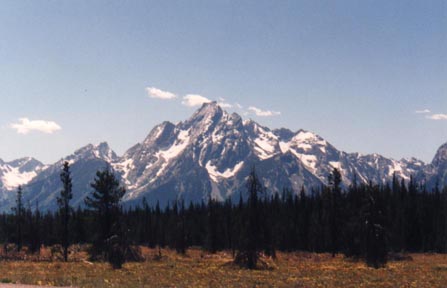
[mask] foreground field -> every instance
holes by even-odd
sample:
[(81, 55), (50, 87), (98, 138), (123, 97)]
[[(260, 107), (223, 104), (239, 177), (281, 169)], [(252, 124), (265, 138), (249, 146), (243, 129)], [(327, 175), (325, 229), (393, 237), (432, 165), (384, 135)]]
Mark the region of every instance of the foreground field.
[(189, 250), (186, 256), (178, 256), (173, 251), (163, 250), (163, 260), (151, 260), (157, 252), (146, 249), (142, 251), (148, 260), (141, 263), (127, 263), (122, 270), (112, 270), (107, 263), (91, 263), (79, 257), (76, 262), (64, 263), (57, 261), (50, 262), (14, 261), (0, 261), (0, 282), (60, 286), (95, 287), (298, 287), (447, 287), (447, 255), (429, 254), (413, 254), (413, 261), (390, 262), (385, 269), (376, 270), (366, 267), (363, 263), (350, 261), (340, 256), (333, 258), (326, 254), (298, 253), (279, 253), (277, 261), (271, 262), (272, 270), (252, 271), (237, 268), (229, 264), (232, 256), (224, 252), (213, 255), (206, 254), (199, 250)]

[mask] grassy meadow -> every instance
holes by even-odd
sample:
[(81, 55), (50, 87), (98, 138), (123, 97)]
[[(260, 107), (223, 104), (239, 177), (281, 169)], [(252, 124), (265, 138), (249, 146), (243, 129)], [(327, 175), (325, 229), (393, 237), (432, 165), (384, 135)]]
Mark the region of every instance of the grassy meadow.
[(71, 256), (70, 263), (65, 263), (51, 257), (48, 249), (43, 249), (39, 258), (25, 256), (22, 260), (5, 260), (0, 263), (0, 282), (29, 284), (49, 286), (102, 287), (298, 287), (447, 287), (447, 255), (435, 254), (411, 254), (412, 260), (389, 262), (386, 268), (376, 269), (368, 268), (364, 263), (347, 259), (340, 255), (334, 258), (327, 254), (299, 253), (278, 253), (278, 258), (274, 261), (267, 258), (268, 269), (252, 271), (235, 267), (231, 262), (232, 258), (230, 253), (221, 252), (213, 255), (208, 254), (198, 249), (190, 249), (185, 256), (181, 256), (170, 250), (162, 250), (162, 259), (156, 259), (157, 251), (143, 248), (142, 251), (147, 260), (139, 263), (126, 263), (122, 270), (113, 270), (108, 263), (93, 263), (88, 261), (85, 252), (78, 252)]

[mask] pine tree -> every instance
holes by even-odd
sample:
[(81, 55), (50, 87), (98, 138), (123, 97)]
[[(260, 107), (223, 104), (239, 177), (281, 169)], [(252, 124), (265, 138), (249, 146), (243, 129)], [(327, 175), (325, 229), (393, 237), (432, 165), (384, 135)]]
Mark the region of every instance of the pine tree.
[(28, 220), (31, 224), (29, 230), (30, 237), (29, 242), (29, 249), (32, 253), (39, 252), (40, 252), (41, 238), (41, 233), (40, 229), (41, 225), (41, 212), (40, 214), (38, 202), (36, 202), (36, 206), (35, 211), (33, 214), (30, 208), (29, 212), (29, 216)]
[(146, 246), (147, 245), (152, 248), (154, 247), (153, 238), (152, 228), (152, 224), (151, 209), (148, 204), (146, 198), (143, 198), (144, 219), (142, 233), (143, 234), (142, 239), (142, 240)]
[(227, 201), (226, 199), (223, 209), (224, 209), (224, 213), (223, 215), (226, 234), (226, 243), (225, 247), (231, 249), (232, 253), (233, 257), (234, 255), (234, 248), (235, 250), (234, 243), (234, 235), (236, 228), (236, 226), (234, 222), (235, 215), (234, 215), (236, 211), (233, 206), (231, 199), (230, 197)]
[(153, 221), (155, 222), (154, 226), (155, 226), (154, 230), (155, 240), (158, 245), (158, 257), (160, 260), (162, 256), (161, 249), (165, 245), (164, 240), (164, 234), (162, 217), (162, 212), (160, 208), (159, 201), (157, 201), (154, 213), (155, 220)]
[(358, 185), (354, 182), (349, 188), (347, 192), (346, 201), (347, 209), (345, 214), (343, 234), (344, 238), (344, 252), (345, 256), (358, 259), (364, 254), (365, 218), (365, 213), (366, 201), (364, 196), (365, 192), (365, 185)]
[(73, 196), (72, 191), (72, 182), (69, 164), (66, 160), (63, 165), (62, 171), (60, 175), (60, 178), (64, 188), (60, 192), (60, 196), (56, 198), (59, 208), (59, 213), (62, 219), (63, 231), (63, 236), (62, 234), (63, 241), (62, 245), (64, 250), (64, 261), (67, 262), (68, 260), (69, 235), (69, 224), (71, 211), (71, 207), (69, 203)]
[(276, 213), (279, 212), (272, 209), (269, 209), (269, 207), (272, 202), (268, 197), (265, 197), (263, 201), (260, 201), (261, 226), (263, 234), (263, 242), (262, 242), (265, 255), (273, 258), (274, 260), (276, 257), (276, 253), (273, 228), (274, 226), (273, 222), (276, 220)]
[(418, 251), (420, 248), (422, 240), (421, 241), (422, 232), (421, 234), (422, 229), (421, 228), (422, 224), (421, 222), (422, 218), (421, 211), (422, 201), (419, 200), (420, 195), (419, 191), (413, 176), (410, 176), (410, 179), (408, 187), (408, 196), (406, 216), (407, 224), (406, 238), (407, 248), (411, 251)]
[(299, 248), (302, 250), (307, 250), (308, 248), (308, 238), (309, 226), (309, 222), (310, 214), (309, 216), (308, 198), (305, 192), (304, 186), (303, 186), (300, 192), (299, 203), (299, 209), (298, 207), (299, 215), (298, 231), (299, 235)]
[(377, 268), (385, 266), (387, 259), (386, 236), (384, 224), (383, 204), (380, 195), (380, 191), (378, 187), (372, 187), (371, 184), (368, 188), (368, 203), (366, 219), (366, 261), (368, 265), (377, 269)]
[(72, 236), (74, 243), (76, 243), (81, 244), (86, 242), (86, 228), (87, 224), (85, 220), (85, 211), (80, 208), (82, 207), (78, 206), (76, 210), (73, 212), (72, 219), (72, 226), (73, 228), (71, 233), (73, 237)]
[(178, 206), (177, 201), (174, 205), (174, 216), (173, 214), (175, 228), (174, 235), (174, 240), (173, 238), (175, 248), (177, 253), (182, 255), (186, 254), (186, 242), (185, 219), (185, 210), (184, 203), (183, 199), (181, 200), (180, 201), (180, 208), (178, 208)]
[[(115, 257), (109, 253), (110, 249), (108, 240), (115, 236), (112, 232), (119, 232), (121, 229), (119, 220), (120, 212), (120, 202), (125, 193), (125, 188), (120, 186), (120, 183), (115, 176), (110, 170), (106, 169), (106, 170), (97, 172), (94, 181), (91, 186), (94, 190), (91, 196), (86, 197), (85, 202), (86, 206), (93, 211), (97, 220), (98, 232), (93, 243), (92, 258), (102, 256), (109, 260), (112, 259), (120, 259), (119, 257)], [(116, 241), (117, 242), (122, 243), (121, 239)]]
[(208, 203), (207, 207), (208, 209), (207, 213), (208, 223), (207, 236), (207, 245), (208, 251), (212, 253), (216, 253), (218, 249), (218, 236), (217, 229), (218, 221), (216, 213), (217, 205), (216, 201), (210, 197)]
[(390, 241), (391, 249), (395, 252), (399, 252), (405, 249), (405, 203), (406, 199), (405, 188), (405, 184), (403, 181), (400, 183), (395, 173), (393, 173), (393, 176), (391, 188), (392, 199), (391, 200), (393, 208), (389, 210), (391, 213), (390, 218), (391, 231), (394, 231), (390, 236)]
[(331, 236), (331, 248), (332, 256), (335, 257), (335, 255), (338, 251), (340, 226), (340, 206), (342, 205), (341, 198), (341, 190), (340, 185), (342, 180), (341, 175), (338, 169), (334, 168), (332, 172), (329, 176), (329, 184), (331, 187), (330, 207), (331, 211), (330, 212), (331, 218), (330, 222), (331, 222), (330, 226)]
[(259, 202), (258, 198), (258, 194), (262, 192), (262, 185), (257, 175), (254, 166), (248, 177), (247, 186), (249, 195), (247, 205), (247, 213), (245, 221), (243, 221), (243, 230), (244, 234), (239, 244), (239, 250), (234, 261), (238, 264), (245, 266), (250, 269), (255, 269), (259, 258), (260, 247), (259, 243), (262, 243)]
[(23, 227), (24, 217), (25, 211), (23, 203), (23, 195), (22, 186), (18, 186), (16, 202), (16, 206), (12, 209), (15, 213), (16, 227), (16, 247), (18, 252), (22, 249), (23, 241)]

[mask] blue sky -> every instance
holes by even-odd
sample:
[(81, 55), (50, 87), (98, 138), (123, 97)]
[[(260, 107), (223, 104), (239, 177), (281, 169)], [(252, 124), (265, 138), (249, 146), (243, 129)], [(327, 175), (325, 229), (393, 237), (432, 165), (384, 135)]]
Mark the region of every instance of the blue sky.
[[(119, 154), (143, 139), (155, 125), (165, 120), (176, 122), (188, 118), (197, 107), (182, 105), (185, 95), (198, 95), (213, 100), (222, 99), (233, 106), (229, 111), (235, 111), (272, 128), (285, 127), (295, 130), (302, 128), (319, 134), (338, 148), (347, 152), (378, 153), (397, 159), (414, 156), (429, 162), (438, 147), (447, 141), (447, 1), (161, 1), (5, 1), (0, 7), (0, 159), (9, 160), (24, 156), (32, 156), (47, 163), (53, 162), (89, 143), (108, 142)], [(147, 87), (155, 88), (177, 95), (175, 99), (150, 98), (148, 94), (167, 96)]]

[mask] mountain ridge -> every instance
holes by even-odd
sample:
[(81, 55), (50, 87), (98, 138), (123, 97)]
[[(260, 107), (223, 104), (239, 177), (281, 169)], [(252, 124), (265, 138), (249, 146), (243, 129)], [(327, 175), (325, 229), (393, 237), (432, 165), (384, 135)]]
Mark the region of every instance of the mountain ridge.
[[(72, 165), (75, 192), (73, 202), (77, 205), (82, 205), (83, 199), (90, 191), (89, 183), (93, 180), (96, 169), (112, 168), (128, 188), (124, 199), (127, 203), (137, 203), (145, 197), (152, 204), (158, 201), (162, 204), (180, 198), (186, 201), (202, 201), (210, 197), (220, 200), (237, 197), (245, 188), (245, 178), (254, 164), (267, 189), (272, 193), (280, 193), (284, 187), (290, 188), (297, 192), (304, 186), (307, 190), (327, 183), (327, 177), (334, 167), (339, 169), (343, 177), (345, 187), (355, 178), (363, 182), (371, 181), (379, 184), (390, 180), (394, 174), (408, 181), (413, 176), (432, 187), (436, 182), (443, 186), (447, 184), (447, 143), (439, 148), (432, 162), (427, 164), (415, 158), (396, 160), (382, 156), (376, 153), (365, 155), (341, 151), (319, 135), (302, 129), (295, 132), (285, 128), (273, 129), (263, 126), (252, 120), (243, 120), (239, 114), (226, 112), (216, 102), (206, 103), (189, 118), (176, 124), (166, 121), (155, 126), (143, 141), (131, 147), (120, 157), (105, 142), (95, 145), (89, 144), (51, 165), (44, 165), (36, 160), (36, 169), (34, 177), (21, 182), (27, 192), (27, 200), (33, 203), (38, 201), (40, 206), (47, 209), (55, 209), (54, 200), (60, 188), (59, 178), (60, 168), (65, 160)], [(1, 174), (5, 165), (0, 159), (0, 190), (3, 196), (0, 206), (0, 210), (10, 209), (13, 199), (8, 196), (14, 187), (5, 185)]]

